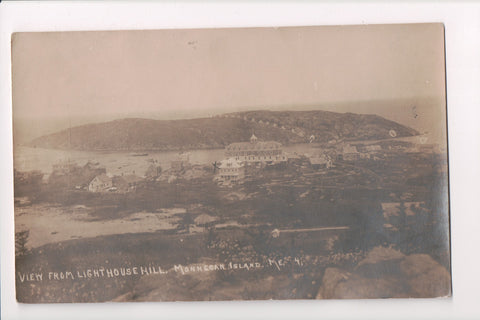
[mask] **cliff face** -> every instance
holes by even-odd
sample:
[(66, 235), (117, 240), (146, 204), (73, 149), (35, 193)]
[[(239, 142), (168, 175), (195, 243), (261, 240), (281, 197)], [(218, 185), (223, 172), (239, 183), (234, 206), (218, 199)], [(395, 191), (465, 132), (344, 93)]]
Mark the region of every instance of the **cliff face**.
[(98, 151), (102, 150), (109, 151), (171, 150), (221, 148), (233, 142), (246, 141), (253, 132), (263, 140), (274, 140), (285, 144), (306, 143), (314, 136), (315, 142), (324, 142), (334, 139), (357, 140), (390, 138), (392, 133), (398, 137), (409, 136), (418, 134), (415, 130), (375, 115), (364, 115), (348, 113), (339, 113), (320, 111), (249, 111), (222, 115), (217, 117), (182, 120), (157, 120), (130, 118), (101, 123), (82, 125), (34, 139), (29, 145), (44, 148)]

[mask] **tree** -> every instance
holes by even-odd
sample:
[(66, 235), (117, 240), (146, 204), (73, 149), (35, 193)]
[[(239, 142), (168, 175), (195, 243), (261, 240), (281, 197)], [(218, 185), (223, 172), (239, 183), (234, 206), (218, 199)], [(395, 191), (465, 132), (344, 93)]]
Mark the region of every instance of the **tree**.
[(26, 246), (26, 244), (28, 240), (29, 234), (29, 230), (24, 230), (26, 231), (16, 232), (15, 235), (15, 256), (18, 257), (24, 256), (28, 254), (29, 250)]

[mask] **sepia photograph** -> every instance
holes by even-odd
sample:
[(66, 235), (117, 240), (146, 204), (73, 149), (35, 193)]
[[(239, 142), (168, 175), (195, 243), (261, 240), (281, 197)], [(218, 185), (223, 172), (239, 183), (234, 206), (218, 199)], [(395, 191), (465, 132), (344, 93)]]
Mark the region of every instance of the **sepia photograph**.
[(16, 300), (21, 303), (77, 303), (98, 302), (329, 299), (439, 298), (452, 296), (451, 268), (444, 25), (440, 23), (408, 24), (101, 31), (16, 32), (11, 36)]

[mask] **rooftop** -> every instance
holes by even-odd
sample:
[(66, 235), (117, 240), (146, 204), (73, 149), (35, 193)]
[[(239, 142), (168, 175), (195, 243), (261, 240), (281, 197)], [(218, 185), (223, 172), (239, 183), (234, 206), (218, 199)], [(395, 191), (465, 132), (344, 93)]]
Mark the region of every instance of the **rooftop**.
[(102, 174), (97, 176), (92, 180), (96, 179), (102, 182), (111, 182), (111, 178), (109, 177), (105, 174)]
[(270, 150), (277, 149), (281, 148), (282, 144), (278, 142), (272, 141), (258, 141), (254, 143), (248, 142), (239, 142), (233, 143), (227, 146), (226, 149), (230, 151), (251, 150)]

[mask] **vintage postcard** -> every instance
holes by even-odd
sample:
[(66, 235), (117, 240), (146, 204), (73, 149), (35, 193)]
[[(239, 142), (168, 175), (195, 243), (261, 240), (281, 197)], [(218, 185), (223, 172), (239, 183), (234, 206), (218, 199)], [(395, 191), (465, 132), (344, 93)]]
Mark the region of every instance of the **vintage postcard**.
[(419, 24), (261, 28), (17, 33), (12, 35), (14, 197), (17, 301), (25, 303), (301, 299), (428, 298), (451, 296), (444, 31), (443, 24)]

